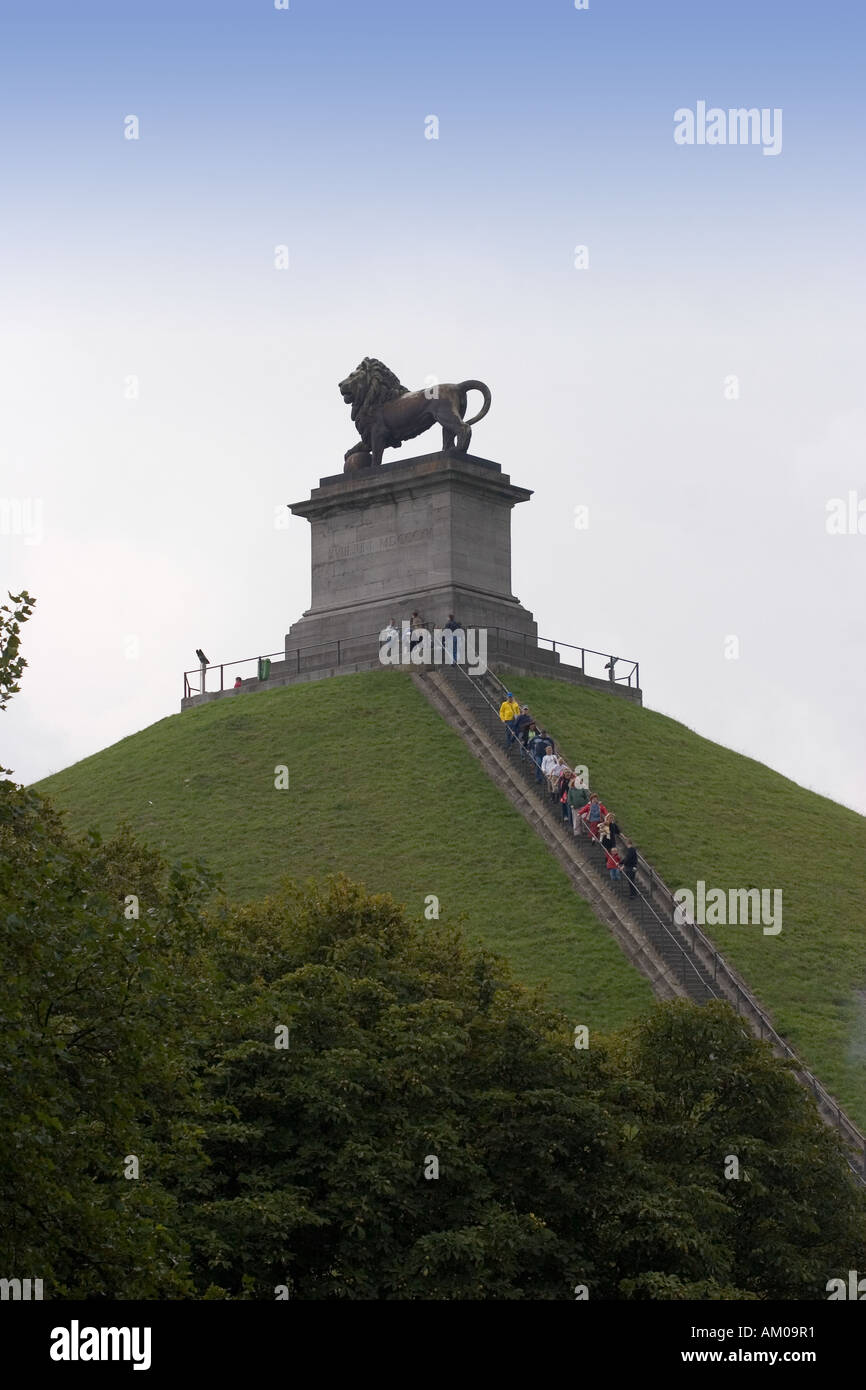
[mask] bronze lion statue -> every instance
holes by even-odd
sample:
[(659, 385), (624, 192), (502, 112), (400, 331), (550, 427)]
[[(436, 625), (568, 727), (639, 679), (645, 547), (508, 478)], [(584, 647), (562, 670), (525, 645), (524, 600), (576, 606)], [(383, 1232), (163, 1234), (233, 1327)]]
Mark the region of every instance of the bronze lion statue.
[[(390, 369), (376, 359), (367, 357), (338, 385), (344, 401), (351, 406), (351, 414), (362, 441), (346, 454), (345, 472), (368, 466), (379, 467), (385, 448), (399, 448), (404, 441), (415, 437), (437, 423), (443, 428), (443, 451), (467, 452), (471, 439), (471, 427), (489, 411), (492, 393), (485, 384), (476, 380), (467, 380), (457, 384), (440, 384), (413, 392), (407, 391)], [(471, 390), (479, 390), (485, 399), (481, 411), (469, 420), (464, 419), (467, 403), (467, 393)]]

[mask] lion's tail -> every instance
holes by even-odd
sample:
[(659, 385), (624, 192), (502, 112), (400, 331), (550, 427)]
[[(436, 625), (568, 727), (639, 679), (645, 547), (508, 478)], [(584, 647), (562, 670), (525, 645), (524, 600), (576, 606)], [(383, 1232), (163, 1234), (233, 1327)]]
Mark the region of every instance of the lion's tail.
[(470, 419), (463, 421), (466, 426), (473, 425), (488, 413), (492, 400), (490, 389), (482, 381), (471, 379), (459, 383), (459, 389), (464, 394), (471, 390), (478, 390), (484, 395), (484, 403), (479, 413)]

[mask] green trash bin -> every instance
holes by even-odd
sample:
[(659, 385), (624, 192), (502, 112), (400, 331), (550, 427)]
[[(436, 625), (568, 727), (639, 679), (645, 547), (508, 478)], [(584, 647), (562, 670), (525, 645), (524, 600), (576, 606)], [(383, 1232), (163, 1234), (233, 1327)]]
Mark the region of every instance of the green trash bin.
[(261, 681), (267, 680), (270, 674), (271, 662), (269, 658), (258, 658), (258, 679)]

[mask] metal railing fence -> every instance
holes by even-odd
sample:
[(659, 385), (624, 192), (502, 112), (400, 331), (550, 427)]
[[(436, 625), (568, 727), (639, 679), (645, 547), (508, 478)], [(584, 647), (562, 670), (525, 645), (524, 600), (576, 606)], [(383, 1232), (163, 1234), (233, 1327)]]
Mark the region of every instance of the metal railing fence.
[[(261, 662), (279, 663), (279, 675), (299, 674), (355, 664), (377, 653), (382, 632), (378, 631), (347, 638), (339, 638), (329, 641), (285, 650), (191, 668), (183, 673), (184, 700), (205, 693), (228, 693), (235, 688), (235, 678), (256, 683), (260, 678)], [(580, 652), (580, 661), (561, 663), (579, 671), (588, 679), (607, 680), (610, 684), (639, 688), (639, 663), (629, 658), (622, 658), (587, 647), (544, 638), (533, 639), (529, 634), (504, 627), (486, 627), (488, 647), (496, 658), (531, 660), (539, 651), (553, 653), (560, 661), (563, 651)], [(624, 668), (620, 676), (615, 673), (620, 663)], [(209, 675), (212, 683), (208, 689)]]

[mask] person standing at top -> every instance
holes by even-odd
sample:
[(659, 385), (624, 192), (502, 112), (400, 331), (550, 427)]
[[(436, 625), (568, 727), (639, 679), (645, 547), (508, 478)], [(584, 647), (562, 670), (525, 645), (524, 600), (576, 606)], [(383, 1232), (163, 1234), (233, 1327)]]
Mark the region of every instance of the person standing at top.
[(444, 631), (449, 635), (445, 637), (446, 649), (446, 657), (450, 664), (456, 664), (457, 660), (457, 648), (458, 644), (457, 633), (463, 626), (455, 617), (453, 613), (448, 615), (448, 622), (445, 624)]
[(500, 707), (499, 716), (506, 728), (506, 738), (505, 746), (508, 750), (515, 737), (514, 730), (514, 725), (521, 712), (520, 707), (512, 692), (507, 692), (505, 698)]
[(242, 688), (242, 678), (238, 675), (236, 678), (233, 688), (236, 690)]
[(416, 609), (412, 614), (410, 621), (410, 653), (423, 640), (422, 631), (424, 624), (424, 620)]
[(384, 661), (393, 660), (392, 656), (383, 654), (385, 648), (389, 648), (389, 652), (393, 653), (394, 648), (393, 643), (397, 643), (397, 650), (399, 656), (399, 631), (395, 623), (393, 618), (389, 618), (387, 625), (382, 629), (379, 635), (380, 655), (380, 659)]

